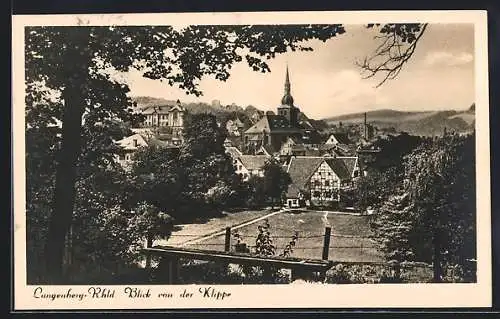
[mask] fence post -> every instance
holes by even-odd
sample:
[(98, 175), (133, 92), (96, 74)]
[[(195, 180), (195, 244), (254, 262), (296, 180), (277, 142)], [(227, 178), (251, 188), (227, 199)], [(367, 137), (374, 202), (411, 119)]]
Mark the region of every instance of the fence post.
[(226, 227), (225, 238), (225, 247), (224, 251), (227, 252), (231, 251), (230, 250), (230, 245), (231, 233), (231, 229), (230, 227)]
[(326, 227), (325, 230), (324, 240), (322, 258), (324, 260), (328, 260), (329, 250), (330, 245), (331, 227)]
[[(146, 259), (146, 263), (145, 268), (150, 269), (151, 267), (152, 262), (152, 258), (151, 254), (147, 254)], [(153, 245), (153, 238), (148, 233), (146, 243), (146, 248), (151, 248)]]

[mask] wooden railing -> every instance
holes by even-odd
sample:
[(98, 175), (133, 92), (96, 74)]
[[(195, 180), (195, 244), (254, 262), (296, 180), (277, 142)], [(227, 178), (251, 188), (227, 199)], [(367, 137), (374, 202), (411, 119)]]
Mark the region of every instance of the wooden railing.
[[(179, 282), (179, 259), (197, 260), (218, 262), (222, 264), (234, 264), (252, 266), (259, 266), (265, 269), (273, 268), (278, 269), (290, 269), (292, 280), (301, 279), (308, 279), (316, 275), (319, 280), (324, 280), (327, 270), (333, 266), (333, 261), (325, 260), (316, 260), (286, 257), (268, 257), (245, 253), (240, 253), (224, 251), (214, 251), (165, 246), (155, 246), (148, 248), (144, 248), (143, 253), (149, 256), (155, 256), (161, 258), (158, 268), (159, 272), (162, 273), (168, 284), (175, 284)], [(323, 257), (325, 257), (325, 251)]]

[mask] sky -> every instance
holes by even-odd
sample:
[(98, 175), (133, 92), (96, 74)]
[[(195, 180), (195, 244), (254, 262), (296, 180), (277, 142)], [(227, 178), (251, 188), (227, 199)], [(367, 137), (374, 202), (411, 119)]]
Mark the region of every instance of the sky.
[(129, 84), (131, 96), (145, 96), (158, 97), (185, 102), (210, 102), (217, 99), (224, 105), (234, 103), (241, 106), (252, 105), (260, 109), (276, 111), (283, 94), (286, 65), (290, 69), (291, 92), (297, 106), (310, 118), (319, 119), (337, 115), (383, 109), (391, 109), (404, 111), (466, 109), (474, 102), (474, 30), (472, 24), (430, 24), (417, 46), (414, 54), (396, 79), (387, 81), (381, 87), (375, 88), (382, 78), (363, 79), (360, 68), (354, 62), (372, 54), (379, 42), (374, 37), (376, 33), (359, 25), (345, 25), (346, 33), (324, 42), (310, 41), (313, 52), (289, 52), (267, 61), (272, 72), (264, 73), (252, 71), (245, 62), (238, 63), (232, 67), (230, 77), (225, 83), (208, 77), (201, 80), (200, 87), (204, 95), (198, 98), (157, 80), (144, 79), (139, 72), (129, 72), (125, 80)]

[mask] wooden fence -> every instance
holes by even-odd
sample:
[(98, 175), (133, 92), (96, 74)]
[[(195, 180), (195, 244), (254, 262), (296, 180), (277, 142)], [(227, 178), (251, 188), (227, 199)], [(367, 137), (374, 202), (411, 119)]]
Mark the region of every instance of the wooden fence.
[(239, 252), (230, 252), (231, 242), (231, 230), (228, 226), (225, 233), (225, 238), (224, 251), (218, 251), (195, 249), (167, 246), (162, 246), (146, 247), (143, 251), (148, 260), (147, 265), (150, 266), (150, 262), (151, 256), (161, 257), (158, 269), (169, 284), (173, 284), (178, 283), (179, 275), (180, 259), (212, 261), (228, 265), (233, 264), (262, 267), (264, 270), (273, 268), (278, 269), (290, 269), (292, 280), (301, 279), (308, 279), (316, 275), (319, 280), (325, 279), (326, 271), (332, 267), (335, 262), (328, 260), (328, 256), (330, 241), (331, 227), (325, 229), (322, 258), (321, 260), (274, 256), (271, 257)]

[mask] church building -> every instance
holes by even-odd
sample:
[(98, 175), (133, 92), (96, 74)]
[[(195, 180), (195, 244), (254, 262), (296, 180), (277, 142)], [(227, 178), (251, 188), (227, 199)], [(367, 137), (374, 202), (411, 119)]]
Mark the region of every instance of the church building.
[(246, 131), (244, 133), (244, 143), (249, 148), (257, 149), (263, 147), (268, 148), (276, 152), (280, 149), (282, 144), (290, 137), (299, 140), (305, 140), (311, 128), (303, 126), (299, 121), (300, 109), (294, 105), (294, 100), (291, 94), (291, 87), (288, 68), (287, 66), (284, 89), (284, 94), (281, 100), (281, 104), (277, 109), (277, 114), (266, 114), (256, 123)]

